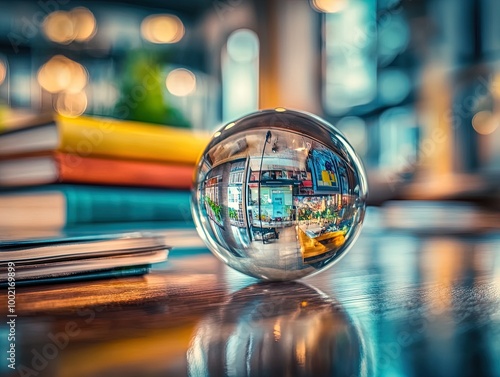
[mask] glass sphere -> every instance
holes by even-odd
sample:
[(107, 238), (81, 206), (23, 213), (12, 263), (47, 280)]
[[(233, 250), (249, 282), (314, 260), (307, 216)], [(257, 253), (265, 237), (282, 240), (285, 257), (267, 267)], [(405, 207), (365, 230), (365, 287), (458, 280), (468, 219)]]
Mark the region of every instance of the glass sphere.
[(367, 192), (367, 182), (361, 161), (343, 135), (332, 125), (314, 115), (280, 108), (253, 113), (221, 127), (213, 136), (199, 160), (194, 180), (194, 189), (191, 208), (197, 229), (211, 251), (226, 264), (240, 272), (264, 280), (293, 280), (314, 274), (331, 266), (346, 253), (359, 234), (365, 212)]

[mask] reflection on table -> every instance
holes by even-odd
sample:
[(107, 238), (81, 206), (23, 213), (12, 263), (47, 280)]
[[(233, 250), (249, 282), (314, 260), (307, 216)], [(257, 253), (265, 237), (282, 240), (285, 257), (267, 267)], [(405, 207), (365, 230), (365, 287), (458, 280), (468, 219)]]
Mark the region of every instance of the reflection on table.
[(342, 375), (371, 375), (371, 362), (368, 358), (362, 336), (340, 306), (327, 296), (311, 287), (298, 283), (284, 283), (279, 285), (266, 283), (252, 285), (236, 292), (217, 310), (206, 316), (199, 323), (192, 339), (187, 355), (189, 374), (193, 376), (220, 376), (224, 375), (237, 376), (283, 376), (290, 375), (313, 376)]
[[(185, 256), (173, 249), (169, 261), (145, 277), (17, 289), (16, 363), (40, 377), (149, 376), (333, 375), (344, 376), (492, 376), (500, 374), (500, 258), (500, 235), (493, 225), (479, 228), (460, 227), (462, 220), (447, 219), (446, 214), (462, 213), (464, 218), (481, 218), (483, 212), (464, 206), (451, 205), (427, 206), (425, 214), (434, 227), (422, 227), (419, 212), (409, 206), (398, 208), (385, 209), (370, 209), (364, 231), (355, 246), (343, 260), (324, 273), (302, 282), (282, 284), (256, 284), (255, 280), (228, 269), (209, 253)], [(0, 312), (6, 312), (6, 294), (0, 294)], [(406, 222), (396, 221), (397, 214), (406, 207)], [(3, 324), (0, 343), (4, 348), (7, 328)], [(9, 376), (9, 370), (2, 364), (2, 375)], [(494, 221), (492, 213), (483, 215)]]

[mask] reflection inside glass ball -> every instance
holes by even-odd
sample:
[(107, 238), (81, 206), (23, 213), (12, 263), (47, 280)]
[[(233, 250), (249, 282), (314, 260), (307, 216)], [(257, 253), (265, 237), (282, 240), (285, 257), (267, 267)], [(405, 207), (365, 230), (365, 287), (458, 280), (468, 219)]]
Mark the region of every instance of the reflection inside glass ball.
[(359, 233), (364, 216), (367, 191), (366, 180), (361, 162), (342, 134), (325, 121), (311, 115), (295, 111), (277, 109), (258, 112), (228, 124), (215, 133), (199, 162), (195, 182), (192, 206), (193, 215), (198, 231), (212, 252), (227, 264), (237, 270), (257, 278), (269, 280), (285, 280), (296, 279), (312, 274), (330, 266), (346, 252)]

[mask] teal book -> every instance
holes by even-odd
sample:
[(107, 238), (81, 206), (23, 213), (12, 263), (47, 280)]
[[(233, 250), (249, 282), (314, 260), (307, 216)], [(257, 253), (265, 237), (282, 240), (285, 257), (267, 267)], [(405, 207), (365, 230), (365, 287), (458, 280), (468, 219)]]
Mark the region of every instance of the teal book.
[(81, 185), (50, 185), (13, 191), (2, 191), (0, 195), (0, 228), (23, 227), (63, 228), (85, 224), (137, 222), (148, 221), (170, 221), (191, 223), (190, 200), (191, 195), (190, 191), (141, 188)]

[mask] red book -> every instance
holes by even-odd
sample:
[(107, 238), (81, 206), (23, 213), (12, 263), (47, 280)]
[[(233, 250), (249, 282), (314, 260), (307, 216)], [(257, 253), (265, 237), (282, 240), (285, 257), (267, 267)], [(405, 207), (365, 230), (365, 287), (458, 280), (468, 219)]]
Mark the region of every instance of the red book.
[(91, 157), (84, 157), (77, 155), (57, 152), (49, 155), (22, 157), (0, 160), (0, 187), (15, 187), (57, 183), (77, 183), (97, 185), (133, 186), (179, 189), (190, 189), (195, 168), (191, 165), (178, 165), (158, 162), (108, 159)]

